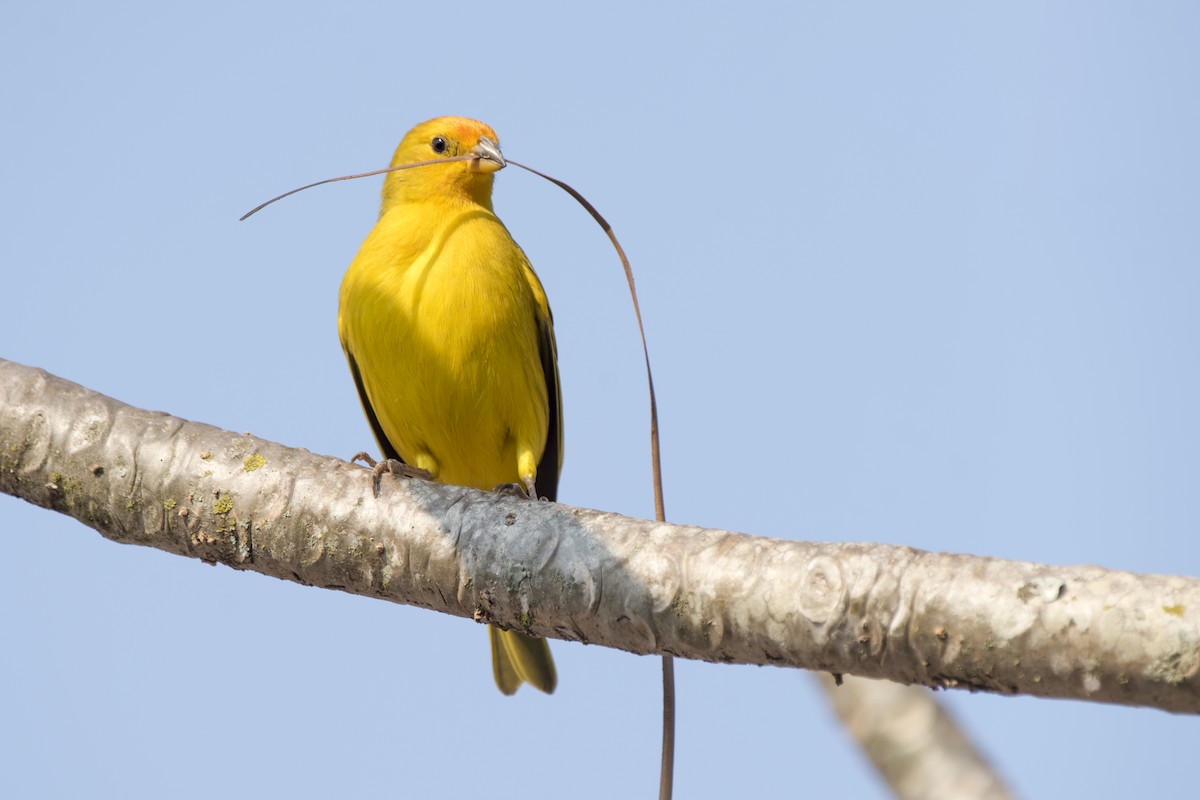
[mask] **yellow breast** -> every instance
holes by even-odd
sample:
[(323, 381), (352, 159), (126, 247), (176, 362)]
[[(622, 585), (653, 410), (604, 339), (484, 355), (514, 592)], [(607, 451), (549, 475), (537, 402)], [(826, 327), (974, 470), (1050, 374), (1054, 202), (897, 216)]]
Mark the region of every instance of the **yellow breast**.
[(537, 464), (545, 445), (549, 423), (546, 379), (539, 356), (539, 321), (549, 319), (547, 300), (523, 253), (491, 210), (475, 204), (409, 203), (389, 209), (368, 236), (346, 274), (340, 291), (339, 330), (344, 347), (359, 369), (365, 395), (389, 443), (407, 463), (430, 470), (439, 481), (490, 489), (500, 483), (519, 482), (522, 462)]

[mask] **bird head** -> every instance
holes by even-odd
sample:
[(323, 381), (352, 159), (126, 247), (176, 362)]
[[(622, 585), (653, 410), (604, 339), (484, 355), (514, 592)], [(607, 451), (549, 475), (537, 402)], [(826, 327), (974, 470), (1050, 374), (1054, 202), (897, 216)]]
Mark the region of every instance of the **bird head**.
[(434, 198), (477, 202), (490, 208), (494, 173), (506, 166), (494, 129), (484, 123), (462, 117), (441, 117), (421, 123), (407, 133), (396, 150), (391, 166), (451, 158), (457, 156), (472, 156), (470, 160), (436, 164), (388, 173), (383, 188), (384, 211), (394, 203)]

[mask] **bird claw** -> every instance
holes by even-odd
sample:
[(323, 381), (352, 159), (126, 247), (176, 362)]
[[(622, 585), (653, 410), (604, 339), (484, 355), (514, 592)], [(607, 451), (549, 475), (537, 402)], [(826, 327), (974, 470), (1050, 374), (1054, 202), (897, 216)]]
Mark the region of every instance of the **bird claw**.
[(373, 479), (372, 483), (374, 496), (378, 498), (381, 492), (381, 483), (383, 474), (388, 473), (398, 476), (428, 480), (433, 480), (433, 475), (429, 471), (410, 465), (396, 459), (384, 459), (378, 462), (365, 452), (359, 452), (350, 459), (351, 463), (362, 462), (373, 472)]
[(517, 497), (528, 500), (543, 501), (548, 501), (548, 499), (537, 495), (535, 486), (531, 480), (524, 484), (520, 483), (505, 483), (496, 485), (493, 489), (494, 493)]

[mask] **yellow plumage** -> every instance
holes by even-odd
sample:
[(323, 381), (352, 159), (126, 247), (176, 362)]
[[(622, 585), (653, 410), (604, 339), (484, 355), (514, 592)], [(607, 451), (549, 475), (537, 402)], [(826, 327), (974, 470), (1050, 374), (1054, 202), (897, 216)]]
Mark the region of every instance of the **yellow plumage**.
[[(367, 415), (384, 455), (428, 471), (439, 481), (489, 490), (503, 483), (517, 483), (540, 496), (555, 500), (561, 460), (561, 411), (552, 318), (546, 295), (528, 260), (491, 208), (493, 173), (504, 166), (493, 129), (474, 120), (446, 117), (419, 124), (404, 137), (394, 156), (392, 166), (466, 154), (475, 158), (387, 173), (380, 216), (345, 275), (340, 292), (339, 333)], [(503, 693), (512, 695), (523, 682), (552, 693), (557, 679), (546, 641), (489, 626), (495, 679)]]

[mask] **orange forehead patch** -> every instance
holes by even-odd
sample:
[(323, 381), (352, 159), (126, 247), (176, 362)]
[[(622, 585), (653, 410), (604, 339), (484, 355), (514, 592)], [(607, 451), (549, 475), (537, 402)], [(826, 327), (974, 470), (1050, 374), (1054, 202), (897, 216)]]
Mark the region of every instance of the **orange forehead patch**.
[(481, 137), (486, 137), (498, 143), (498, 138), (494, 130), (488, 124), (472, 119), (460, 117), (447, 116), (429, 120), (415, 127), (414, 132), (419, 130), (430, 133), (442, 133), (470, 146), (476, 144)]

